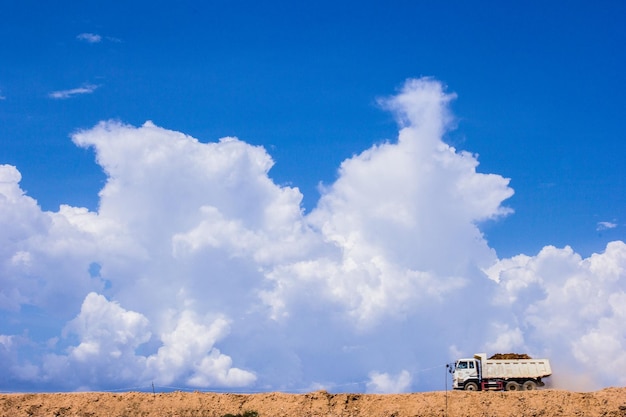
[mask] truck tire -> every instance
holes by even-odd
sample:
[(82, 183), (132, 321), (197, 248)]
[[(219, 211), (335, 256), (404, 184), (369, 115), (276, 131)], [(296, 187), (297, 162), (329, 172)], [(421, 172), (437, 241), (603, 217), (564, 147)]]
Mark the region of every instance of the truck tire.
[(529, 380), (527, 381), (525, 381), (522, 386), (523, 390), (528, 391), (536, 390), (537, 388), (537, 384), (535, 381)]
[(469, 391), (476, 391), (478, 390), (478, 386), (477, 383), (473, 382), (469, 382), (465, 384), (464, 389), (464, 390)]
[(506, 383), (505, 388), (506, 391), (517, 391), (521, 390), (521, 385), (514, 381), (510, 381)]

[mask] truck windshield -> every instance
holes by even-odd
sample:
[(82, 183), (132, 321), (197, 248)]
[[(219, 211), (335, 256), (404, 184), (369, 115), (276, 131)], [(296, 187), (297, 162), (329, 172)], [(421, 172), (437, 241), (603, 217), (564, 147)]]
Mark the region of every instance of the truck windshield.
[(457, 369), (467, 369), (468, 367), (468, 363), (465, 361), (459, 361), (457, 365)]

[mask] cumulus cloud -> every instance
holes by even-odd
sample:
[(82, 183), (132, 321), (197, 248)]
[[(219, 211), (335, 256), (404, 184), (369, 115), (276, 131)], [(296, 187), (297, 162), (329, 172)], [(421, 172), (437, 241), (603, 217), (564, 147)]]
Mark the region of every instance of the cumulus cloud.
[(326, 244), (329, 253), (316, 259), (311, 258), (275, 269), (269, 276), (276, 284), (277, 289), (271, 298), (279, 297), (275, 310), (280, 313), (295, 278), (305, 283), (315, 282), (324, 295), (345, 306), (356, 322), (366, 326), (388, 315), (402, 316), (413, 312), (418, 305), (440, 302), (449, 294), (480, 278), (479, 270), (496, 260), (495, 252), (489, 248), (478, 227), (479, 222), (507, 215), (511, 211), (500, 204), (513, 194), (506, 179), (496, 175), (476, 173), (477, 158), (466, 152), (460, 152), (441, 141), (450, 120), (446, 106), (453, 96), (446, 94), (440, 84), (426, 79), (408, 81), (399, 95), (383, 101), (385, 105), (394, 111), (403, 124), (397, 142), (387, 142), (376, 146), (342, 163), (337, 182), (323, 190), (318, 206), (308, 218)]
[(185, 383), (190, 386), (197, 387), (223, 386), (228, 387), (246, 386), (253, 382), (256, 378), (253, 373), (232, 367), (232, 359), (222, 353), (213, 345), (229, 332), (229, 322), (220, 316), (207, 325), (198, 320), (194, 312), (183, 311), (176, 321), (173, 330), (162, 335), (163, 346), (156, 353), (147, 358), (147, 367), (149, 372), (154, 374), (156, 381), (163, 384), (170, 384), (178, 379), (178, 375), (185, 374)]
[[(44, 357), (40, 368), (29, 365), (19, 367), (22, 373), (24, 369), (31, 369), (32, 375), (27, 377), (34, 382), (53, 380), (64, 389), (92, 390), (104, 387), (111, 388), (146, 386), (153, 382), (163, 386), (180, 384), (184, 386), (197, 388), (218, 387), (236, 387), (248, 385), (257, 379), (253, 373), (232, 366), (232, 360), (213, 345), (228, 334), (230, 324), (223, 317), (201, 319), (192, 312), (171, 313), (169, 328), (155, 329), (159, 334), (151, 334), (152, 325), (146, 317), (138, 312), (130, 311), (96, 293), (89, 293), (83, 302), (80, 313), (66, 325), (63, 332), (66, 339), (75, 336), (77, 342), (68, 346), (65, 354), (51, 354)], [(157, 340), (161, 347), (149, 356), (138, 353), (141, 347), (152, 340)], [(11, 344), (12, 339), (4, 336), (6, 344)]]
[(139, 127), (108, 120), (71, 136), (77, 146), (94, 149), (97, 162), (107, 175), (97, 211), (63, 205), (55, 212), (44, 211), (20, 187), (21, 174), (14, 166), (0, 165), (0, 308), (5, 324), (0, 329), (0, 362), (7, 371), (6, 384), (41, 389), (115, 389), (154, 383), (168, 387), (289, 390), (323, 386), (330, 390), (385, 392), (442, 388), (442, 378), (430, 378), (421, 371), (450, 361), (453, 355), (470, 355), (476, 351), (518, 349), (555, 358), (557, 368), (572, 360), (599, 385), (619, 381), (593, 352), (622, 361), (623, 341), (624, 243), (615, 241), (602, 253), (583, 259), (572, 250), (547, 247), (538, 254), (499, 259), (480, 231), (483, 224), (513, 213), (502, 203), (514, 193), (505, 177), (477, 172), (478, 156), (452, 147), (441, 140), (454, 122), (448, 106), (453, 97), (434, 79), (409, 80), (396, 95), (379, 101), (400, 123), (399, 136), (378, 144), (342, 162), (335, 182), (323, 186), (317, 207), (305, 215), (299, 188), (277, 185), (271, 178), (272, 159), (265, 149), (231, 137), (208, 143), (148, 122)]
[(53, 310), (56, 314), (66, 316), (82, 299), (88, 291), (101, 289), (99, 282), (83, 280), (83, 270), (88, 267), (89, 258), (94, 252), (96, 243), (88, 230), (82, 228), (81, 223), (89, 228), (96, 227), (97, 215), (84, 210), (63, 206), (55, 213), (41, 211), (35, 200), (25, 195), (19, 186), (21, 175), (16, 168), (8, 165), (0, 165), (0, 244), (0, 255), (3, 261), (0, 265), (3, 286), (0, 292), (0, 308), (10, 311), (19, 311), (22, 305), (31, 305)]
[(78, 95), (89, 94), (93, 93), (98, 87), (97, 85), (87, 84), (83, 86), (76, 88), (65, 90), (54, 91), (49, 93), (49, 97), (55, 99), (66, 99), (74, 97)]
[[(520, 256), (500, 261), (488, 269), (488, 274), (500, 283), (495, 302), (511, 305), (511, 321), (520, 327), (507, 347), (531, 350), (535, 354), (552, 358), (554, 373), (575, 374), (571, 364), (576, 364), (587, 377), (586, 389), (592, 389), (616, 383), (623, 385), (626, 381), (626, 377), (614, 372), (616, 364), (624, 364), (626, 360), (626, 328), (623, 303), (626, 299), (626, 243), (619, 241), (608, 243), (605, 252), (583, 258), (569, 247), (561, 248), (547, 246), (534, 256)], [(569, 388), (566, 381), (562, 381), (562, 386)]]

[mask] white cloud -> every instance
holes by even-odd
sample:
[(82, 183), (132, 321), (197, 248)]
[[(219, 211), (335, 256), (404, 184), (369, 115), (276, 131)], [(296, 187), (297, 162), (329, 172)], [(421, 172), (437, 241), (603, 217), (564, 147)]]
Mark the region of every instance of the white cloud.
[(403, 370), (395, 377), (387, 373), (371, 372), (369, 376), (369, 380), (367, 383), (367, 393), (397, 393), (408, 392), (410, 388), (411, 380), (412, 379), (408, 371)]
[(495, 334), (495, 340), (486, 342), (484, 350), (490, 352), (511, 352), (517, 350), (525, 351), (524, 338), (523, 333), (520, 328), (509, 328), (509, 325), (496, 322), (492, 324), (491, 334)]
[(588, 376), (587, 389), (594, 389), (610, 383), (625, 384), (626, 380), (622, 375), (614, 372), (616, 364), (626, 362), (626, 341), (623, 336), (626, 332), (623, 302), (626, 298), (626, 243), (618, 241), (608, 244), (604, 252), (583, 258), (568, 247), (561, 249), (549, 246), (536, 255), (502, 260), (490, 270), (490, 274), (496, 275), (500, 282), (498, 301), (511, 304), (511, 321), (519, 324), (524, 333), (524, 341), (519, 337), (507, 346), (514, 347), (523, 347), (522, 342), (536, 354), (551, 357), (555, 374), (562, 372), (573, 373), (572, 366), (578, 367), (580, 373)]
[(440, 84), (426, 79), (409, 81), (398, 96), (384, 101), (404, 124), (397, 142), (378, 145), (342, 163), (337, 181), (325, 189), (317, 207), (308, 218), (326, 242), (327, 249), (322, 257), (311, 258), (275, 269), (268, 276), (276, 282), (277, 292), (270, 297), (279, 311), (284, 307), (295, 278), (307, 285), (313, 281), (321, 294), (348, 308), (349, 314), (361, 325), (373, 324), (386, 315), (404, 315), (415, 310), (416, 306), (442, 301), (446, 295), (481, 277), (477, 270), (495, 261), (495, 253), (488, 246), (477, 226), (479, 222), (508, 214), (510, 210), (501, 206), (501, 202), (512, 195), (508, 180), (496, 175), (476, 173), (478, 162), (472, 154), (457, 151), (440, 140), (448, 125), (447, 103), (453, 98), (444, 92)]
[[(256, 379), (253, 373), (232, 366), (232, 359), (218, 350), (214, 345), (229, 333), (229, 323), (221, 317), (203, 322), (193, 312), (185, 311), (172, 317), (172, 322), (163, 328), (154, 330), (161, 333), (153, 335), (150, 330), (153, 326), (145, 316), (137, 312), (126, 310), (117, 303), (106, 300), (101, 294), (89, 293), (83, 302), (79, 315), (67, 324), (63, 334), (71, 340), (72, 334), (78, 337), (77, 344), (68, 346), (66, 353), (46, 356), (41, 367), (23, 366), (19, 370), (29, 369), (33, 380), (55, 380), (67, 389), (78, 386), (82, 389), (96, 389), (103, 386), (146, 386), (151, 382), (163, 385), (177, 384), (204, 388), (212, 386), (234, 387), (248, 385)], [(141, 346), (151, 341), (162, 346), (154, 353), (147, 356), (138, 353)]]
[(155, 355), (151, 355), (147, 360), (147, 366), (150, 373), (154, 374), (154, 380), (161, 384), (170, 384), (179, 379), (179, 376), (184, 375), (186, 384), (195, 387), (205, 387), (216, 386), (235, 387), (249, 385), (257, 379), (253, 373), (233, 367), (231, 358), (223, 354), (214, 346), (216, 342), (226, 336), (229, 331), (229, 322), (222, 317), (218, 317), (208, 325), (203, 324), (192, 311), (183, 311), (178, 318), (172, 331), (161, 335), (163, 345)]
[[(96, 244), (88, 232), (70, 224), (76, 216), (76, 211), (63, 206), (58, 213), (42, 212), (34, 199), (25, 195), (18, 185), (22, 175), (13, 167), (8, 165), (0, 165), (0, 228), (3, 232), (0, 236), (0, 273), (4, 282), (0, 291), (0, 308), (12, 311), (19, 311), (21, 305), (34, 305), (55, 310), (59, 313), (72, 311), (88, 291), (98, 289), (100, 284), (94, 281), (87, 281), (83, 279), (91, 255), (95, 250)], [(98, 220), (97, 215), (90, 213), (90, 224), (95, 225)]]
[(79, 315), (68, 323), (64, 331), (66, 335), (78, 335), (78, 344), (67, 348), (67, 355), (53, 355), (46, 359), (39, 373), (43, 379), (52, 378), (60, 380), (67, 386), (74, 384), (85, 389), (90, 389), (107, 384), (123, 384), (127, 386), (133, 386), (144, 368), (145, 358), (135, 355), (136, 348), (150, 339), (149, 323), (146, 317), (139, 313), (126, 310), (117, 303), (108, 301), (101, 294), (89, 293), (83, 301)]
[(104, 36), (97, 34), (91, 33), (85, 32), (87, 33), (81, 33), (75, 37), (80, 41), (90, 43), (100, 43), (103, 41), (107, 41), (111, 42), (118, 43), (122, 42), (122, 40), (116, 37), (110, 36)]
[(78, 334), (81, 341), (79, 345), (70, 349), (70, 356), (81, 362), (86, 362), (92, 360), (94, 355), (98, 357), (103, 350), (115, 360), (122, 355), (121, 349), (128, 349), (133, 350), (149, 340), (148, 321), (144, 316), (136, 312), (125, 310), (116, 303), (107, 301), (104, 296), (93, 293), (89, 293), (82, 304), (81, 311), (77, 318), (70, 322), (66, 330)]
[(87, 84), (84, 86), (72, 89), (56, 91), (49, 93), (49, 97), (55, 99), (66, 99), (71, 98), (78, 95), (89, 94), (93, 93), (98, 87), (97, 85)]
[(617, 224), (613, 222), (601, 221), (603, 222), (598, 222), (597, 225), (596, 229), (597, 231), (601, 231), (616, 228), (617, 226)]
[(102, 41), (102, 36), (97, 34), (89, 33), (82, 33), (76, 36), (76, 38), (81, 41), (83, 41), (89, 43), (98, 43)]
[[(97, 211), (63, 205), (55, 212), (44, 211), (18, 186), (22, 176), (14, 166), (0, 165), (0, 308), (13, 326), (0, 326), (0, 363), (9, 370), (5, 381), (31, 384), (39, 389), (113, 389), (150, 382), (187, 387), (242, 387), (291, 390), (320, 384), (332, 390), (404, 391), (414, 389), (441, 389), (440, 379), (412, 379), (415, 372), (451, 361), (450, 353), (468, 355), (484, 349), (521, 349), (555, 358), (556, 368), (571, 360), (580, 373), (592, 375), (597, 384), (621, 382), (599, 362), (612, 355), (622, 361), (623, 335), (624, 243), (613, 242), (604, 253), (583, 259), (572, 250), (547, 247), (535, 256), (521, 255), (500, 261), (479, 230), (482, 223), (508, 215), (512, 211), (501, 204), (512, 195), (508, 178), (477, 172), (477, 156), (449, 146), (441, 140), (453, 120), (447, 109), (452, 96), (434, 79), (408, 81), (396, 96), (380, 101), (395, 114), (402, 126), (397, 139), (376, 145), (341, 163), (336, 182), (323, 187), (319, 204), (309, 215), (303, 212), (298, 188), (277, 185), (269, 176), (273, 161), (264, 148), (229, 137), (208, 144), (148, 122), (139, 127), (106, 121), (72, 136), (75, 145), (94, 148), (97, 161), (107, 175)], [(44, 332), (31, 331), (34, 313), (46, 318)]]

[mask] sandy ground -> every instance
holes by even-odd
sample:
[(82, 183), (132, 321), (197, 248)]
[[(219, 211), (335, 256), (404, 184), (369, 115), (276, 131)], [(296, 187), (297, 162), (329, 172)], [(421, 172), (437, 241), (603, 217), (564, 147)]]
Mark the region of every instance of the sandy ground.
[(141, 416), (178, 417), (196, 416), (221, 417), (227, 414), (242, 415), (247, 411), (258, 413), (258, 417), (343, 416), (357, 417), (374, 416), (387, 417), (422, 416), (477, 417), (514, 416), (518, 417), (583, 416), (626, 416), (626, 388), (610, 388), (595, 392), (582, 393), (554, 390), (542, 390), (527, 392), (465, 392), (459, 391), (380, 395), (368, 394), (330, 394), (324, 391), (301, 394), (269, 393), (261, 394), (227, 394), (174, 392), (165, 394), (137, 393), (67, 393), (45, 394), (0, 394), (0, 416), (15, 417), (25, 416), (68, 417), (132, 417)]

